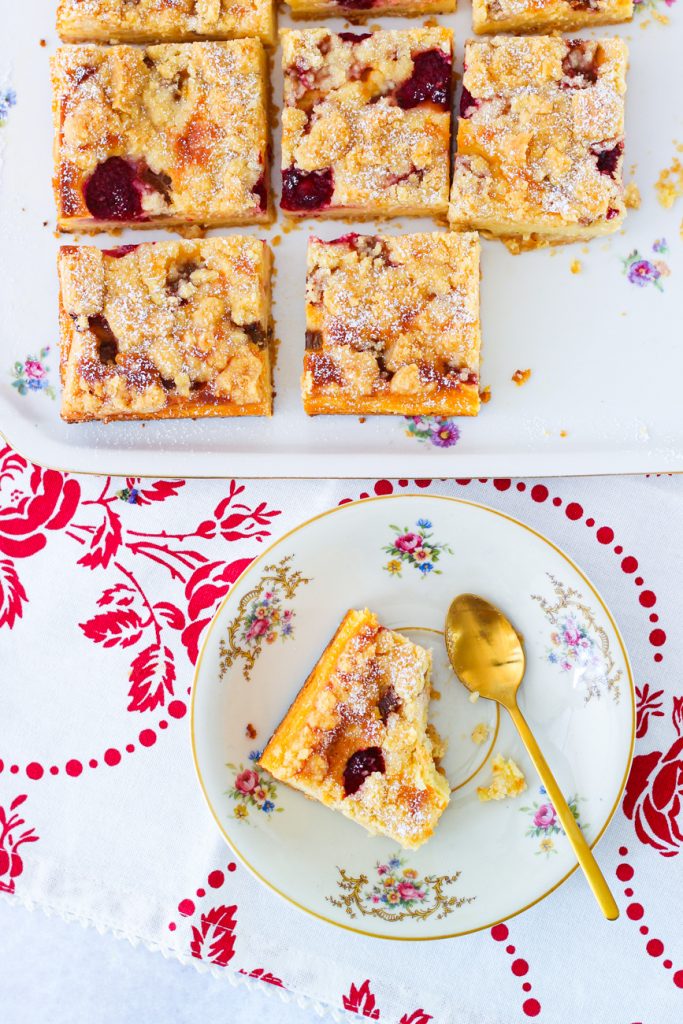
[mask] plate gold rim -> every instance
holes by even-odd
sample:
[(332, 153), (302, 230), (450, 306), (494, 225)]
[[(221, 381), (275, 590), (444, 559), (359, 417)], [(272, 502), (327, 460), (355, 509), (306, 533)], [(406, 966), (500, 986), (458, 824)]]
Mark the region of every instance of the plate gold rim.
[(499, 510), (480, 503), (445, 495), (410, 492), (406, 494), (375, 496), (344, 503), (313, 516), (289, 530), (271, 544), (242, 572), (221, 602), (210, 623), (201, 645), (193, 678), (189, 726), (193, 763), (202, 794), (213, 819), (228, 845), (251, 874), (279, 897), (303, 912), (335, 927), (366, 937), (398, 942), (430, 942), (456, 938), (492, 928), (525, 912), (544, 900), (566, 882), (576, 871), (579, 866), (578, 862), (550, 888), (527, 904), (503, 917), (469, 929), (428, 936), (404, 936), (383, 934), (354, 927), (317, 912), (291, 898), (252, 866), (223, 826), (206, 790), (197, 755), (195, 739), (195, 702), (200, 672), (207, 646), (215, 626), (238, 583), (259, 566), (274, 548), (312, 523), (355, 506), (384, 501), (393, 501), (405, 498), (427, 498), (469, 506), (488, 512), (507, 520), (536, 536), (564, 559), (578, 574), (593, 594), (606, 615), (614, 631), (623, 657), (628, 679), (631, 702), (631, 733), (629, 751), (626, 766), (616, 799), (596, 837), (590, 845), (593, 850), (602, 838), (620, 805), (630, 770), (635, 746), (636, 714), (634, 681), (629, 657), (620, 631), (608, 606), (592, 582), (566, 552), (543, 534), (520, 520)]

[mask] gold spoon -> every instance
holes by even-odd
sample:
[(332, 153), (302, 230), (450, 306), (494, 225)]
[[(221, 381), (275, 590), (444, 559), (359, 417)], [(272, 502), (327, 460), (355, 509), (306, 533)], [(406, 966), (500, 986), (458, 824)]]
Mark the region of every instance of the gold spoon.
[(620, 914), (615, 900), (587, 842), (582, 833), (530, 729), (517, 704), (517, 692), (525, 671), (525, 657), (521, 639), (509, 621), (496, 607), (477, 595), (463, 594), (453, 600), (447, 614), (445, 628), (445, 643), (451, 664), (460, 681), (470, 690), (499, 703), (507, 709), (532, 760), (566, 834), (605, 917), (609, 920), (616, 920)]

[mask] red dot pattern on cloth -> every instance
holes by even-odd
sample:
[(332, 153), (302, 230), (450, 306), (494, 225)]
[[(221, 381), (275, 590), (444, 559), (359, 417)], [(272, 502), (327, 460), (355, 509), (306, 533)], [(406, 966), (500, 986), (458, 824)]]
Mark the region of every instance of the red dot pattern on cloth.
[(656, 602), (656, 595), (650, 590), (644, 590), (639, 596), (639, 601), (642, 606), (648, 608), (654, 606)]
[[(653, 959), (657, 959), (663, 955), (665, 948), (663, 941), (656, 937), (648, 940), (645, 947), (646, 951)], [(617, 866), (615, 873), (620, 882), (631, 881), (635, 874), (634, 867), (624, 861)], [(630, 920), (637, 921), (642, 920), (645, 914), (644, 907), (640, 903), (634, 902), (628, 904), (626, 908), (626, 915)], [(679, 987), (683, 987), (683, 970), (677, 972), (673, 976), (673, 980)], [(644, 936), (649, 935), (649, 927), (643, 924), (639, 926), (639, 933)], [(662, 967), (668, 970), (673, 966), (672, 960), (667, 959), (662, 961)], [(630, 899), (633, 895), (632, 887), (626, 887), (623, 894)], [(628, 855), (627, 847), (620, 847), (619, 854), (622, 858)], [(681, 979), (680, 985), (676, 980), (677, 976)]]
[(79, 760), (74, 759), (67, 761), (65, 768), (66, 774), (71, 777), (76, 777), (80, 776), (83, 770), (83, 765)]
[(195, 903), (191, 900), (186, 898), (180, 901), (178, 905), (178, 912), (183, 916), (190, 916), (194, 913), (195, 909)]
[(151, 728), (140, 731), (139, 738), (140, 743), (145, 747), (150, 747), (156, 743), (156, 733)]
[(121, 760), (121, 753), (115, 748), (108, 748), (104, 754), (104, 760), (107, 765), (111, 766), (115, 766), (119, 764)]
[(220, 888), (224, 884), (225, 878), (224, 873), (220, 870), (213, 870), (208, 876), (208, 883), (210, 887), (215, 889)]
[(598, 542), (604, 545), (610, 544), (614, 538), (614, 531), (609, 527), (603, 526), (598, 529), (596, 535)]
[(575, 502), (570, 502), (565, 509), (565, 513), (568, 518), (573, 521), (579, 520), (583, 515), (583, 509), (581, 505)]
[(545, 485), (537, 484), (531, 488), (531, 498), (536, 502), (541, 503), (547, 500), (549, 493), (548, 489)]
[(626, 556), (621, 563), (621, 567), (624, 572), (628, 574), (632, 574), (637, 570), (638, 566), (638, 561), (634, 557), (630, 556)]
[(509, 489), (511, 485), (511, 480), (504, 478), (499, 478), (493, 480), (494, 487), (499, 491), (505, 491)]
[(26, 767), (26, 774), (30, 779), (35, 780), (42, 778), (44, 771), (43, 767), (37, 762), (31, 762)]
[(387, 480), (378, 480), (374, 486), (375, 494), (379, 496), (380, 495), (387, 495), (392, 494), (394, 489), (392, 484)]
[(168, 714), (173, 718), (180, 719), (185, 716), (187, 709), (185, 702), (180, 700), (174, 700), (169, 703), (167, 710)]
[[(529, 971), (529, 963), (522, 958), (518, 957), (511, 961), (510, 967), (513, 975), (518, 978), (526, 976)], [(537, 1016), (541, 1010), (541, 1005), (534, 997), (523, 1001), (522, 1009), (526, 1016), (533, 1017)], [(509, 929), (507, 925), (502, 923), (492, 927), (490, 933), (493, 939), (498, 942), (505, 942), (509, 937)], [(511, 957), (516, 953), (516, 946), (512, 944), (507, 944), (504, 951)], [(522, 985), (523, 992), (528, 994), (532, 989), (532, 984), (526, 980)]]
[(665, 643), (666, 639), (666, 633), (660, 628), (652, 630), (649, 636), (650, 643), (654, 646), (661, 646)]

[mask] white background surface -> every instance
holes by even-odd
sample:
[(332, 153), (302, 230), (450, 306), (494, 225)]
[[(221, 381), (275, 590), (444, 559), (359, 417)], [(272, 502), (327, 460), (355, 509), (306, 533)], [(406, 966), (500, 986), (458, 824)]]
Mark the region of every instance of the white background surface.
[(36, 912), (31, 912), (0, 899), (0, 1019), (3, 1024), (205, 1024), (307, 1024), (320, 1020), (315, 1011), (282, 1001), (277, 992), (267, 994), (242, 984), (235, 987), (194, 969), (118, 939)]

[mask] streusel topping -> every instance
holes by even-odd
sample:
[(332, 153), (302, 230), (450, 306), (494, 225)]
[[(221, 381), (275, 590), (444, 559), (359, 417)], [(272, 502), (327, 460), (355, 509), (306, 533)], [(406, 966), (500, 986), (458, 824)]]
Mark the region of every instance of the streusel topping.
[(263, 355), (269, 345), (269, 305), (268, 256), (265, 244), (257, 239), (232, 237), (199, 241), (183, 241), (120, 247), (106, 252), (92, 247), (62, 247), (59, 264), (63, 315), (73, 324), (73, 340), (63, 354), (66, 397), (84, 413), (153, 413), (180, 399), (205, 403), (227, 400), (243, 404), (258, 402), (269, 387)]
[(148, 47), (87, 45), (62, 47), (53, 60), (54, 96), (57, 139), (57, 188), (61, 218), (131, 221), (179, 217), (201, 222), (259, 213), (264, 211), (267, 138), (264, 55), (260, 42), (251, 39), (220, 43), (168, 44)]
[(434, 233), (401, 236), (367, 236), (351, 234), (329, 243), (314, 238), (309, 243), (307, 285), (307, 374), (312, 388), (341, 387), (352, 396), (387, 393), (418, 395), (465, 384), (478, 384), (479, 336), (478, 244), (476, 234)]
[(541, 229), (574, 224), (583, 226), (624, 216), (621, 168), (623, 147), (626, 46), (621, 39), (565, 40), (558, 37), (498, 37), (487, 42), (468, 42), (466, 50), (466, 65), (450, 211), (452, 224), (476, 226), (490, 220), (509, 225), (513, 234), (515, 225)]
[(180, 41), (207, 38), (223, 39), (236, 37), (257, 36), (268, 42), (272, 40), (273, 18), (271, 0), (59, 0), (57, 11), (57, 25), (62, 38), (70, 40), (93, 39), (104, 40), (109, 33), (112, 39), (129, 41), (158, 40)]
[[(283, 112), (283, 209), (310, 212), (327, 207), (345, 207), (372, 210), (395, 206), (431, 208), (442, 207), (448, 189), (452, 32), (438, 27), (409, 30), (336, 35), (324, 28), (283, 32), (283, 65), (285, 76), (285, 108)], [(317, 200), (306, 203), (306, 175), (326, 175), (325, 187)]]

